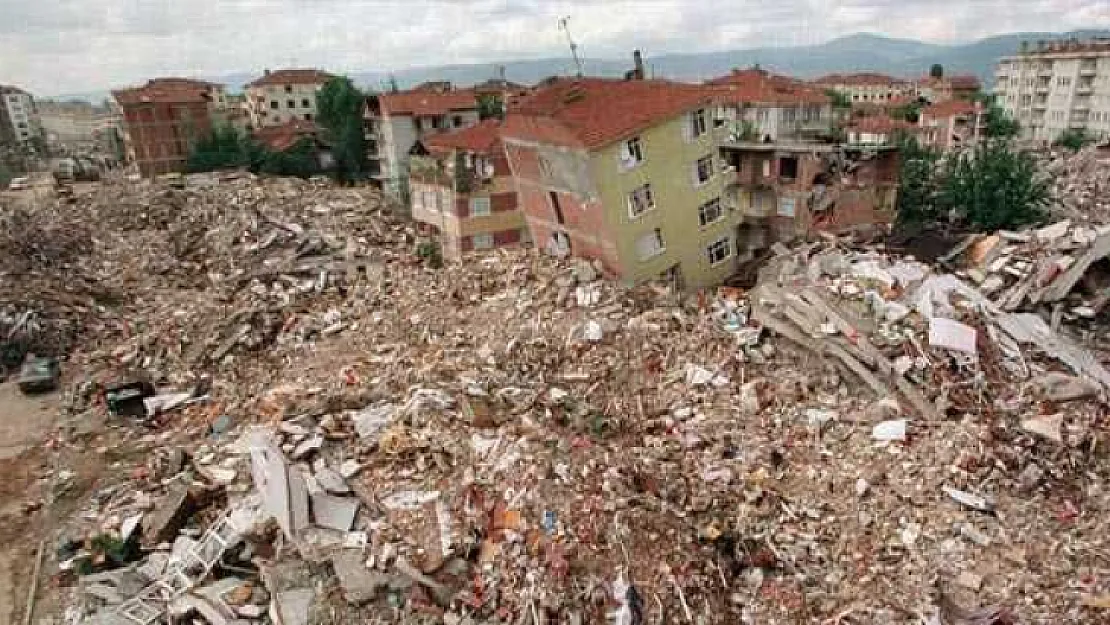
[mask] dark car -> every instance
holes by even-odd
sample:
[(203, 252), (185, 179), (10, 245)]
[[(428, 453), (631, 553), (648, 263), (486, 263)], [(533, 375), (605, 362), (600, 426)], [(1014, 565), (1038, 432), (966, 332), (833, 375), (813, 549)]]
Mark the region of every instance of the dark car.
[(46, 392), (57, 388), (60, 374), (59, 364), (55, 358), (29, 356), (22, 366), (18, 379), (18, 385), (21, 391), (26, 394)]

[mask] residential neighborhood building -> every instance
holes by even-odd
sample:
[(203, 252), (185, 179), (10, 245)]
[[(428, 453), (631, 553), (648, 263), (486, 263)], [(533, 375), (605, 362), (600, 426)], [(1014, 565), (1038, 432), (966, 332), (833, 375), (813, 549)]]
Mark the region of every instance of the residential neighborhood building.
[(418, 140), (431, 135), (474, 126), (479, 122), (478, 103), (474, 89), (455, 89), (448, 83), (432, 83), (413, 90), (367, 96), (364, 112), (364, 127), (369, 173), (390, 195), (401, 196), (403, 183), (407, 179), (407, 168), (409, 153)]
[(953, 100), (970, 100), (980, 93), (982, 85), (978, 77), (971, 75), (954, 75), (940, 77), (926, 76), (919, 79), (916, 84), (917, 95), (931, 104), (936, 104)]
[(996, 67), (994, 91), (998, 104), (1020, 124), (1023, 139), (1052, 142), (1066, 131), (1081, 129), (1098, 138), (1110, 137), (1110, 39), (1094, 39), (1087, 41), (1072, 40), (1039, 42), (1035, 45), (1024, 45), (1018, 54), (1001, 58)]
[(900, 119), (896, 119), (884, 114), (880, 114), (851, 119), (845, 130), (848, 144), (859, 146), (880, 146), (893, 145), (899, 133), (908, 134), (917, 134), (919, 130), (918, 126)]
[(18, 145), (27, 146), (42, 135), (40, 120), (35, 101), (31, 94), (17, 87), (6, 85), (0, 85), (0, 144)]
[(263, 75), (245, 86), (246, 105), (252, 127), (256, 129), (271, 126), (277, 126), (294, 121), (314, 121), (318, 112), (317, 101), (317, 92), (335, 76), (318, 69), (282, 69), (274, 71), (265, 70)]
[(435, 234), (445, 258), (457, 260), (468, 251), (518, 245), (529, 240), (529, 231), (518, 206), (516, 189), (507, 158), (500, 139), (501, 126), (499, 120), (490, 119), (468, 128), (428, 136), (414, 145), (410, 162), (410, 192), (412, 200), (412, 217), (428, 231)]
[(849, 98), (851, 102), (874, 103), (886, 103), (900, 97), (917, 95), (917, 88), (912, 81), (871, 72), (861, 72), (849, 74), (832, 74), (816, 79), (813, 83), (816, 87), (841, 93)]
[(124, 143), (129, 161), (137, 164), (140, 174), (147, 177), (184, 170), (190, 150), (196, 141), (210, 133), (218, 124), (227, 107), (226, 93), (222, 85), (199, 80), (179, 78), (159, 78), (148, 81), (144, 86), (113, 91), (113, 97), (123, 116)]
[(37, 103), (41, 123), (48, 148), (52, 153), (71, 154), (88, 154), (95, 153), (119, 159), (123, 154), (123, 133), (121, 116), (109, 106), (97, 106), (84, 101), (72, 101), (64, 102), (42, 101)]
[(724, 125), (735, 138), (756, 139), (762, 141), (776, 141), (788, 139), (812, 139), (830, 135), (836, 119), (831, 98), (822, 90), (800, 80), (768, 72), (759, 68), (736, 70), (727, 75), (708, 81), (706, 85), (715, 89), (718, 106), (714, 124)]
[(986, 110), (980, 102), (955, 99), (922, 108), (919, 119), (919, 140), (924, 144), (940, 150), (945, 150), (972, 145), (985, 135), (986, 125)]

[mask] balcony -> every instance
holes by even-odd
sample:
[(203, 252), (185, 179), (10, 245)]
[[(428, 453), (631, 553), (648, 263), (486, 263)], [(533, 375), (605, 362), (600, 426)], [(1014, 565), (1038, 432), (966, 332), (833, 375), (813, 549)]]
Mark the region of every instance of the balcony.
[(1039, 77), (1052, 77), (1053, 73), (1052, 66), (1041, 66), (1036, 69), (1036, 75)]
[(1079, 76), (1089, 77), (1094, 77), (1097, 73), (1097, 65), (1094, 63), (1085, 63), (1080, 66), (1079, 71)]
[(1048, 103), (1047, 98), (1042, 98), (1044, 99), (1039, 99), (1032, 104), (1032, 108), (1035, 110), (1043, 110), (1047, 108)]
[(1076, 111), (1089, 111), (1090, 107), (1090, 99), (1077, 99), (1072, 106), (1072, 109)]
[(1093, 92), (1093, 84), (1081, 84), (1077, 86), (1075, 91), (1076, 95), (1091, 95)]

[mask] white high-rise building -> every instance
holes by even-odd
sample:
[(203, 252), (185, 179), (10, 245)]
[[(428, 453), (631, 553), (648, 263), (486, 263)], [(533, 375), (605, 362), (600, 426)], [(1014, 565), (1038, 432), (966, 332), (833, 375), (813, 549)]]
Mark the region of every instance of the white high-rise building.
[(27, 92), (12, 86), (0, 85), (0, 141), (10, 141), (20, 144), (26, 144), (36, 137), (41, 135), (41, 128), (35, 103), (33, 97)]
[(994, 90), (999, 104), (1021, 124), (1023, 138), (1051, 142), (1068, 129), (1084, 129), (1092, 136), (1103, 138), (1110, 136), (1110, 39), (1099, 39), (1083, 42), (1074, 39), (1065, 41), (1039, 42), (1035, 45), (1024, 44), (1019, 54), (1001, 58), (996, 69)]

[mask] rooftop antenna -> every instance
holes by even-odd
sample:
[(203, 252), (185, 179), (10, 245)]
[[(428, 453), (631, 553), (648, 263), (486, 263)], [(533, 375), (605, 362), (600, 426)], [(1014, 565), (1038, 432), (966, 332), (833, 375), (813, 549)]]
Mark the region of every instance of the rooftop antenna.
[(577, 70), (577, 77), (581, 78), (583, 76), (582, 65), (581, 61), (578, 55), (578, 46), (574, 41), (570, 32), (568, 24), (570, 16), (566, 16), (559, 20), (559, 26), (566, 34), (569, 45)]

